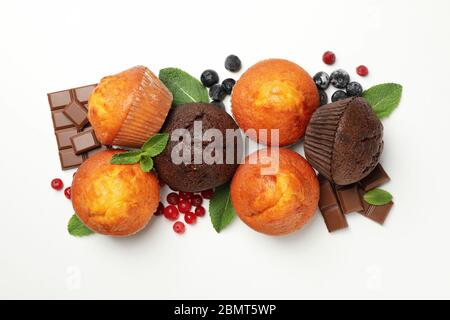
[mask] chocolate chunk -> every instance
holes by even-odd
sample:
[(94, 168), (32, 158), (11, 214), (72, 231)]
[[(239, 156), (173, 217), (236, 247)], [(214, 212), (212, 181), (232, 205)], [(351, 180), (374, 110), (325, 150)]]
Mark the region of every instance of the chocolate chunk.
[(363, 207), (358, 189), (358, 184), (354, 184), (349, 186), (336, 186), (336, 192), (342, 212), (345, 214), (347, 214), (363, 210)]
[(390, 181), (390, 178), (380, 164), (378, 164), (376, 168), (373, 170), (371, 174), (362, 180), (359, 183), (362, 189), (367, 192), (380, 186)]
[(71, 120), (78, 129), (82, 129), (88, 122), (87, 113), (86, 109), (84, 108), (82, 104), (75, 100), (72, 101), (72, 102), (63, 109), (64, 114)]
[(81, 155), (76, 155), (72, 147), (68, 149), (66, 149), (59, 151), (61, 166), (63, 169), (67, 169), (77, 167), (83, 163), (83, 156)]
[(331, 183), (323, 177), (319, 176), (320, 186), (320, 194), (319, 207), (326, 224), (327, 228), (330, 233), (339, 230), (347, 228), (348, 224), (344, 215), (340, 207), (333, 187)]
[(90, 129), (73, 136), (70, 139), (74, 152), (78, 155), (100, 147), (101, 145), (98, 141), (93, 130), (91, 129)]
[(385, 205), (379, 206), (372, 205), (366, 202), (363, 197), (365, 193), (366, 192), (359, 188), (359, 192), (363, 206), (363, 210), (359, 212), (362, 215), (372, 220), (381, 225), (383, 225), (392, 208), (394, 204), (392, 201), (389, 203)]
[(64, 114), (63, 110), (55, 110), (57, 111), (52, 111), (52, 115), (53, 125), (55, 130), (59, 130), (74, 127), (74, 125), (72, 121)]
[(76, 128), (69, 128), (67, 129), (59, 130), (55, 132), (58, 145), (58, 149), (60, 150), (64, 149), (69, 148), (72, 146), (70, 138), (73, 136), (78, 134), (78, 132)]

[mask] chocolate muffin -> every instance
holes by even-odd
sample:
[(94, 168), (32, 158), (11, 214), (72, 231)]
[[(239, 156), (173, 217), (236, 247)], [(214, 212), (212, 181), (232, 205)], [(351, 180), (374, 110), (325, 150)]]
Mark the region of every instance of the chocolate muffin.
[[(198, 192), (214, 188), (224, 184), (232, 179), (242, 156), (242, 137), (234, 120), (226, 111), (212, 104), (195, 103), (182, 105), (174, 108), (170, 113), (163, 128), (163, 132), (169, 133), (171, 137), (167, 147), (164, 152), (155, 158), (155, 167), (158, 173), (158, 177), (174, 190), (186, 192)], [(228, 129), (236, 134), (235, 138), (226, 139)], [(221, 134), (224, 139), (217, 139), (216, 134)]]
[(313, 115), (306, 131), (305, 140), (305, 154), (307, 159), (316, 170), (331, 181), (339, 185), (348, 185), (359, 181), (369, 175), (377, 165), (383, 150), (383, 125), (365, 99), (358, 97), (352, 97), (319, 108)]

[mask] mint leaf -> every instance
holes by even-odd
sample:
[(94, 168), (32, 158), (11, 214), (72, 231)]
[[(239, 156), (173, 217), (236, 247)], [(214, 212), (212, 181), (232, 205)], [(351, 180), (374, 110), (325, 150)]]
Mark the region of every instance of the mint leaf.
[(214, 229), (219, 233), (224, 229), (231, 223), (234, 218), (236, 214), (231, 201), (230, 190), (230, 186), (231, 185), (227, 184), (221, 187), (220, 187), (215, 190), (214, 196), (211, 200), (209, 206), (210, 216)]
[(138, 163), (141, 159), (142, 155), (142, 151), (132, 151), (123, 153), (115, 154), (114, 154), (111, 161), (111, 164), (120, 165), (134, 164)]
[(78, 216), (74, 214), (69, 221), (68, 226), (68, 232), (73, 236), (78, 237), (82, 237), (90, 235), (94, 233), (93, 231), (86, 227), (83, 223), (78, 217)]
[(154, 157), (162, 153), (166, 147), (169, 139), (169, 134), (165, 133), (161, 133), (163, 134), (157, 134), (149, 139), (148, 138), (147, 142), (143, 145), (142, 150), (145, 154), (151, 157)]
[(387, 204), (391, 202), (393, 198), (391, 194), (388, 192), (381, 189), (375, 189), (368, 192), (364, 195), (364, 200), (368, 203), (372, 205), (378, 206), (382, 206)]
[(381, 119), (388, 117), (398, 106), (400, 102), (402, 93), (402, 86), (398, 84), (392, 83), (386, 83), (384, 84), (376, 85), (363, 92), (363, 96), (368, 102), (372, 107), (376, 115)]
[(183, 104), (190, 103), (209, 103), (209, 98), (207, 89), (203, 86), (201, 82), (187, 73), (182, 70), (175, 68), (168, 68), (160, 70), (159, 77), (160, 79), (166, 86), (171, 92), (173, 96), (173, 105), (176, 106)]
[(149, 156), (143, 156), (141, 160), (140, 161), (140, 166), (142, 170), (143, 171), (148, 173), (149, 172), (153, 169), (153, 164), (154, 166), (153, 159)]

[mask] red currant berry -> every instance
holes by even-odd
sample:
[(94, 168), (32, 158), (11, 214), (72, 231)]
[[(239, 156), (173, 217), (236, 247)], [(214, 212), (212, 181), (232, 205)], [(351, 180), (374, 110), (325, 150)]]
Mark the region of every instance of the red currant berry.
[(364, 77), (368, 75), (369, 73), (369, 71), (367, 67), (363, 65), (357, 67), (356, 71), (358, 75)]
[(190, 212), (191, 213), (187, 213), (184, 218), (186, 223), (189, 224), (193, 224), (195, 223), (197, 218), (194, 214)]
[(190, 211), (191, 207), (191, 203), (187, 200), (183, 200), (179, 202), (178, 207), (179, 211), (183, 213), (188, 213)]
[(189, 192), (179, 192), (180, 198), (187, 199), (192, 199), (194, 195), (193, 193)]
[(63, 183), (61, 179), (54, 179), (53, 181), (52, 179), (51, 186), (52, 188), (59, 191), (60, 190), (63, 188)]
[(330, 51), (326, 51), (323, 55), (323, 62), (328, 65), (331, 65), (335, 63), (336, 59), (336, 57), (334, 53)]
[(153, 214), (156, 216), (160, 216), (164, 214), (164, 209), (165, 211), (164, 205), (160, 202), (156, 212)]
[(177, 208), (178, 207), (172, 206), (174, 205), (170, 205), (164, 209), (164, 215), (168, 220), (172, 220), (173, 221), (177, 220), (179, 216), (179, 212)]
[(176, 233), (181, 234), (183, 234), (185, 231), (185, 227), (184, 223), (183, 223), (179, 221), (174, 224), (173, 229)]
[(198, 195), (194, 195), (194, 196), (191, 201), (191, 203), (193, 206), (198, 207), (202, 205), (203, 201), (203, 200), (202, 196)]
[(214, 190), (210, 189), (211, 190), (208, 190), (201, 192), (201, 194), (203, 198), (208, 200), (212, 199), (212, 198), (214, 195)]
[(172, 205), (178, 205), (178, 204), (180, 200), (180, 198), (178, 194), (176, 193), (170, 193), (167, 197), (167, 202)]
[(206, 211), (204, 207), (200, 206), (196, 208), (195, 211), (195, 215), (198, 217), (203, 217), (205, 215)]
[(69, 187), (64, 190), (64, 194), (66, 197), (66, 198), (70, 200), (71, 198), (71, 187)]

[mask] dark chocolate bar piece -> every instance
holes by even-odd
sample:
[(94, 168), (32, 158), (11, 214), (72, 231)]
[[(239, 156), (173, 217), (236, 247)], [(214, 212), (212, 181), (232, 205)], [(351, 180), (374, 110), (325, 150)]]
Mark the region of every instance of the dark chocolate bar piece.
[(384, 224), (394, 204), (392, 201), (389, 203), (385, 205), (379, 206), (372, 205), (366, 202), (363, 197), (365, 193), (365, 191), (361, 189), (359, 191), (361, 199), (363, 206), (363, 210), (359, 211), (359, 213), (365, 217), (370, 219), (379, 224), (382, 225)]
[(357, 184), (346, 186), (336, 186), (336, 192), (342, 212), (345, 214), (361, 211), (363, 210), (363, 204), (362, 204)]
[(61, 166), (64, 169), (74, 168), (77, 167), (82, 164), (84, 159), (82, 155), (76, 155), (73, 149), (69, 147), (69, 149), (60, 150), (59, 153), (60, 158)]
[(319, 176), (320, 186), (320, 194), (319, 207), (323, 217), (328, 230), (331, 233), (335, 231), (347, 228), (348, 224), (344, 215), (340, 207), (333, 186), (326, 178)]
[(100, 147), (101, 145), (97, 139), (93, 129), (89, 129), (75, 135), (70, 138), (71, 143), (74, 151), (77, 155), (87, 152)]
[(381, 186), (382, 185), (390, 181), (390, 177), (387, 174), (381, 165), (382, 164), (378, 164), (376, 168), (374, 169), (370, 175), (359, 182), (360, 185), (362, 189), (366, 192)]

